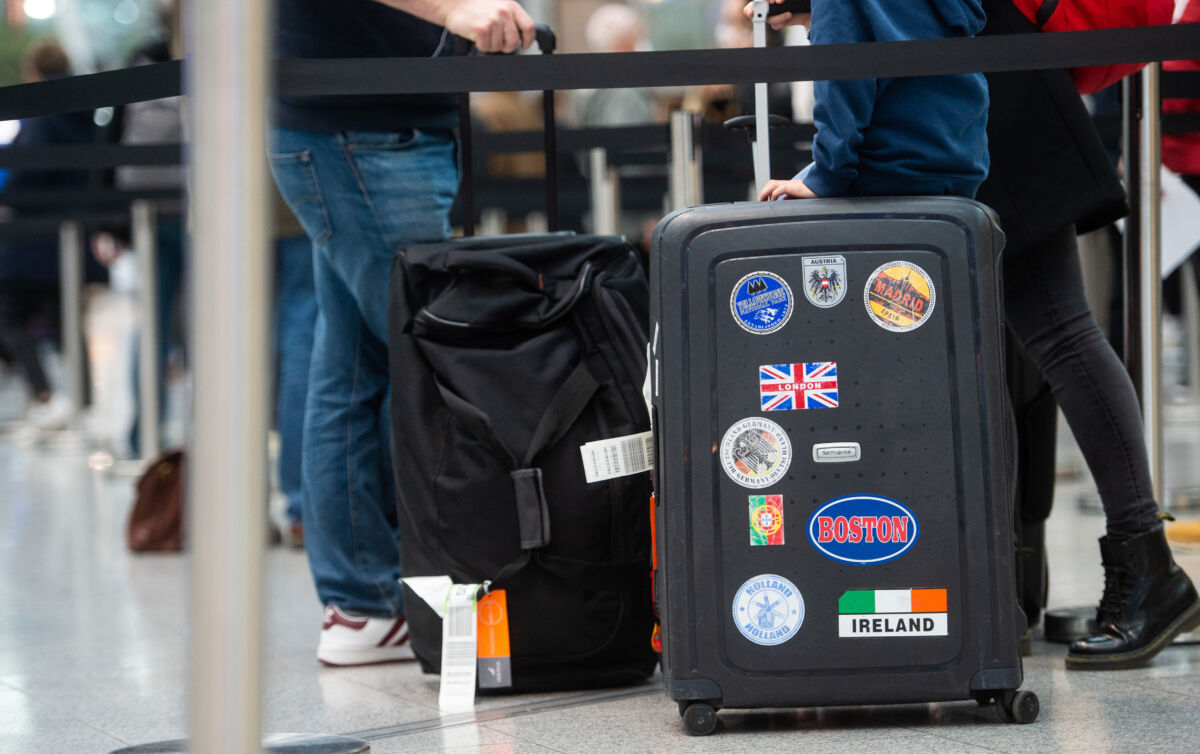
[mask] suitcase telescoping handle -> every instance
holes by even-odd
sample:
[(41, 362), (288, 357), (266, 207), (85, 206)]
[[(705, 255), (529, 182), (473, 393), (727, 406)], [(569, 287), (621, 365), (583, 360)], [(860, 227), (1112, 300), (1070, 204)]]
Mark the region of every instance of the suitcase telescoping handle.
[[(755, 83), (755, 131), (752, 141), (756, 189), (761, 190), (770, 177), (769, 155), (770, 157), (768, 107), (768, 88), (765, 82)], [(754, 0), (752, 6), (753, 39), (755, 48), (766, 48), (766, 38), (767, 18), (787, 12), (800, 13), (811, 13), (811, 0), (787, 0), (781, 3), (771, 3), (766, 0)]]
[[(473, 236), (475, 231), (474, 184), (473, 158), (471, 144), (470, 92), (461, 92), (459, 96), (459, 116), (462, 171), (461, 190), (461, 206), (463, 214), (463, 231), (465, 236)], [(543, 93), (543, 120), (547, 225), (550, 232), (558, 230), (557, 203), (558, 186), (557, 177), (557, 149), (554, 92), (546, 89)], [(535, 39), (542, 54), (552, 54), (556, 47), (556, 34), (548, 25), (538, 23), (535, 27)], [(454, 52), (457, 56), (477, 53), (469, 40), (455, 37)]]

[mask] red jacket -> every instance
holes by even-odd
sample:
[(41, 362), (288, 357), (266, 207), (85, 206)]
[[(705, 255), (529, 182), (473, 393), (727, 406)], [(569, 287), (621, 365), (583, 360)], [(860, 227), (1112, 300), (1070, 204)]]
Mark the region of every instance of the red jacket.
[[(1200, 175), (1200, 132), (1168, 134), (1162, 135), (1162, 160), (1164, 165), (1176, 173), (1192, 175)], [(1163, 113), (1200, 112), (1200, 99), (1164, 99), (1163, 104)], [(1189, 0), (1178, 23), (1200, 23), (1200, 0)], [(1200, 71), (1200, 59), (1184, 61), (1169, 61), (1163, 64), (1164, 71)]]

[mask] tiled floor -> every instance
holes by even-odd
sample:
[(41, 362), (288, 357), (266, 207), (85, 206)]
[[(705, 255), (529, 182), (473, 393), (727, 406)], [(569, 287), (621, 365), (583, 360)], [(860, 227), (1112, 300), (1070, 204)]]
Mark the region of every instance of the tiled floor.
[[(617, 692), (484, 699), (474, 715), (438, 718), (436, 681), (409, 664), (323, 670), (313, 658), (321, 614), (302, 553), (276, 548), (267, 557), (265, 733), (350, 734), (369, 740), (373, 752), (468, 751), (502, 752), (779, 751), (803, 746), (805, 751), (961, 752), (984, 751), (1200, 751), (1200, 646), (1172, 646), (1145, 670), (1070, 674), (1063, 669), (1064, 648), (1037, 640), (1025, 664), (1026, 686), (1040, 695), (1042, 712), (1036, 725), (1018, 726), (998, 723), (993, 710), (969, 703), (726, 713), (721, 734), (701, 739), (686, 737), (673, 704), (657, 685)], [(132, 496), (132, 480), (90, 471), (79, 447), (22, 448), (0, 433), (0, 748), (0, 752), (98, 752), (185, 736), (186, 563), (180, 555), (132, 556), (123, 547), (123, 528)], [(1067, 480), (1060, 485), (1050, 528), (1053, 606), (1081, 604), (1096, 600), (1101, 583), (1095, 539), (1102, 530), (1102, 518), (1081, 511), (1076, 503), (1087, 482)], [(1171, 458), (1185, 460), (1200, 457), (1200, 425), (1177, 424), (1172, 429)], [(1173, 483), (1184, 486), (1195, 467), (1174, 460)], [(1192, 574), (1200, 574), (1200, 554), (1180, 557)], [(1067, 441), (1061, 452), (1064, 467), (1073, 466), (1075, 450)]]

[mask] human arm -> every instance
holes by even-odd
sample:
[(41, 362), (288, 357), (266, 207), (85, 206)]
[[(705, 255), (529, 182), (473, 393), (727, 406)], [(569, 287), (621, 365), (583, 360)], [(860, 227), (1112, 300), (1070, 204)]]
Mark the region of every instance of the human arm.
[(375, 0), (380, 3), (446, 28), (450, 32), (473, 42), (481, 53), (512, 52), (518, 48), (527, 49), (535, 39), (534, 21), (519, 4), (511, 0)]
[(774, 179), (767, 181), (759, 195), (759, 201), (783, 199), (794, 199), (819, 198), (818, 194), (814, 193), (800, 177), (789, 180), (778, 180)]

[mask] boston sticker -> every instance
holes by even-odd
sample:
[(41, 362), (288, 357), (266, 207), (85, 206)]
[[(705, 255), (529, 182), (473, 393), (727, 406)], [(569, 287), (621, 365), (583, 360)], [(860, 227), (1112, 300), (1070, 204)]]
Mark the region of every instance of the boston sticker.
[(784, 516), (782, 495), (751, 495), (749, 499), (750, 533), (750, 546), (779, 545), (785, 544)]
[(764, 646), (772, 646), (784, 643), (796, 633), (803, 623), (805, 615), (804, 600), (795, 585), (783, 576), (764, 574), (752, 578), (743, 584), (735, 595), (732, 607), (732, 617), (740, 632), (751, 642)]
[(767, 365), (760, 366), (760, 387), (761, 407), (764, 412), (771, 411), (835, 408), (839, 405), (838, 378), (836, 362), (810, 362), (804, 363)]
[(742, 420), (736, 423), (725, 433), (720, 446), (720, 457), (723, 468), (730, 478), (741, 486), (753, 489), (761, 489), (772, 485), (785, 475), (789, 467), (792, 455), (790, 440), (782, 428), (770, 420), (755, 417)]
[(760, 271), (749, 274), (739, 280), (731, 295), (730, 304), (734, 318), (742, 329), (754, 334), (770, 334), (780, 329), (786, 324), (792, 313), (792, 292), (786, 281), (774, 273)]
[(878, 267), (868, 279), (864, 293), (864, 302), (870, 318), (882, 328), (895, 332), (907, 332), (917, 329), (927, 321), (934, 310), (936, 302), (936, 291), (929, 275), (917, 265), (901, 261), (893, 261)]
[(853, 495), (835, 499), (818, 508), (810, 518), (808, 526), (808, 539), (817, 550), (830, 559), (855, 565), (874, 565), (896, 559), (907, 553), (917, 541), (919, 533), (918, 520), (911, 510), (895, 500), (875, 495)]
[(822, 308), (831, 308), (840, 303), (845, 297), (846, 265), (844, 257), (837, 255), (820, 257), (806, 257), (802, 259), (806, 298), (813, 304)]
[(929, 589), (871, 590), (847, 590), (838, 600), (839, 638), (887, 638), (948, 636), (948, 611), (947, 588)]

